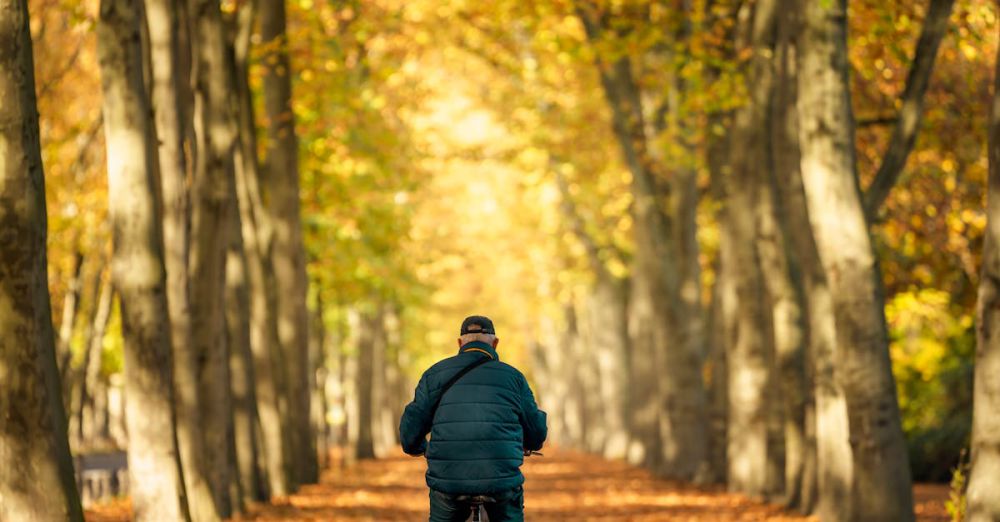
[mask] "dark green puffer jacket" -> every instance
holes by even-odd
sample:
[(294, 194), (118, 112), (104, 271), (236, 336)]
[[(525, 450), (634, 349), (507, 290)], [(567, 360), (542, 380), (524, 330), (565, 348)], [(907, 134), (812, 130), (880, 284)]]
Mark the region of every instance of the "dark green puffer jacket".
[[(540, 450), (547, 434), (545, 412), (539, 410), (525, 378), (517, 369), (500, 361), (493, 347), (485, 343), (473, 342), (462, 347), (459, 354), (436, 363), (423, 374), (416, 388), (414, 400), (406, 407), (400, 422), (400, 438), (404, 451), (411, 455), (425, 454), (428, 462), (426, 481), (431, 489), (449, 494), (489, 494), (505, 492), (523, 484), (524, 478), (520, 470), (524, 450)], [(432, 420), (430, 412), (441, 393), (441, 388), (461, 369), (488, 355), (493, 359), (466, 374), (445, 394)], [(429, 432), (431, 436), (430, 443), (425, 439)]]

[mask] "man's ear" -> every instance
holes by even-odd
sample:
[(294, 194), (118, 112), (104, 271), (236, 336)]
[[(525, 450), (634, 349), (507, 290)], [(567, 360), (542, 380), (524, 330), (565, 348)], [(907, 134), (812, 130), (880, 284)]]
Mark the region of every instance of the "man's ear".
[(462, 346), (462, 341), (461, 337), (457, 339), (457, 343), (460, 349)]
[(500, 341), (500, 339), (498, 338), (494, 338), (492, 345), (494, 349), (496, 349)]

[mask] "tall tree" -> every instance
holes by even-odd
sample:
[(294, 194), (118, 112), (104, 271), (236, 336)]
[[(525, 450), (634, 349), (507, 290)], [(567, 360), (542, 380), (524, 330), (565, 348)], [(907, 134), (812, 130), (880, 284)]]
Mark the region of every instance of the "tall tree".
[(291, 66), (289, 59), (285, 0), (262, 2), (260, 13), (260, 33), (267, 50), (263, 83), (264, 106), (268, 121), (267, 130), (266, 185), (272, 201), (271, 213), (273, 229), (273, 269), (277, 287), (278, 333), (288, 369), (287, 393), (289, 402), (295, 406), (288, 409), (292, 441), (294, 478), (299, 484), (318, 481), (318, 464), (309, 413), (310, 396), (308, 372), (308, 340), (307, 279), (300, 210), (300, 184), (298, 164), (298, 144), (292, 107)]
[(65, 413), (59, 381), (47, 278), (47, 215), (35, 88), (34, 63), (27, 0), (2, 0), (0, 4), (0, 75), (0, 122), (0, 185), (0, 235), (4, 246), (0, 256), (0, 420), (0, 520), (83, 520), (68, 444)]
[(102, 0), (97, 31), (98, 53), (102, 76), (103, 112), (107, 150), (109, 211), (113, 240), (112, 275), (115, 287), (120, 296), (126, 377), (129, 474), (136, 520), (185, 520), (189, 518), (178, 455), (173, 398), (171, 344), (160, 206), (156, 176), (156, 154), (149, 105), (143, 81), (142, 53), (139, 34), (143, 3), (133, 0)]
[[(84, 261), (84, 254), (78, 250), (74, 254), (71, 276), (66, 294), (63, 301), (63, 307), (57, 341), (57, 362), (62, 382), (68, 384), (71, 373), (70, 368), (72, 353), (70, 345), (79, 309), (80, 294), (82, 289), (82, 269)], [(64, 394), (68, 397), (70, 393), (69, 389), (64, 389)], [(69, 404), (69, 400), (64, 400), (64, 404)]]
[[(260, 421), (257, 410), (254, 364), (250, 341), (250, 310), (248, 290), (246, 255), (242, 238), (239, 213), (233, 212), (230, 218), (232, 228), (227, 252), (226, 271), (226, 294), (225, 298), (227, 331), (226, 340), (228, 344), (233, 404), (233, 424), (236, 473), (234, 478), (245, 500), (266, 500), (266, 488), (263, 483), (259, 458), (261, 454), (259, 437)], [(234, 506), (242, 506), (243, 502), (237, 504), (234, 498)]]
[(233, 71), (219, 2), (215, 0), (188, 0), (191, 31), (194, 139), (196, 149), (192, 193), (192, 240), (189, 263), (192, 286), (192, 342), (198, 365), (201, 431), (206, 447), (215, 449), (205, 456), (217, 517), (226, 518), (232, 511), (229, 493), (231, 464), (227, 450), (232, 434), (232, 402), (227, 344), (225, 337), (225, 308), (224, 304), (227, 237), (234, 229), (231, 225), (234, 168), (233, 155), (237, 134), (237, 126), (230, 97)]
[[(644, 451), (643, 458), (648, 465), (668, 475), (680, 478), (692, 478), (705, 463), (705, 397), (700, 369), (700, 354), (693, 353), (684, 342), (672, 343), (671, 336), (679, 333), (682, 302), (676, 262), (677, 252), (661, 201), (670, 197), (663, 167), (654, 159), (641, 104), (641, 95), (629, 55), (621, 56), (609, 61), (598, 52), (595, 56), (603, 90), (612, 112), (613, 128), (625, 162), (632, 176), (634, 254), (632, 271), (628, 328), (632, 348), (631, 369), (633, 381), (631, 430)], [(595, 43), (624, 36), (611, 29), (610, 13), (588, 2), (579, 7), (578, 14), (590, 42)]]
[(764, 274), (755, 245), (758, 241), (758, 208), (760, 196), (756, 180), (770, 173), (769, 139), (759, 129), (766, 126), (773, 78), (770, 60), (774, 45), (776, 1), (764, 0), (755, 4), (746, 37), (751, 56), (746, 73), (749, 101), (735, 113), (731, 142), (732, 174), (727, 185), (722, 233), (729, 235), (725, 240), (731, 253), (737, 300), (734, 332), (728, 332), (729, 342), (727, 348), (729, 391), (728, 465), (727, 481), (731, 489), (758, 496), (776, 493), (771, 462), (777, 456), (769, 441), (769, 412), (774, 406), (771, 399), (773, 346), (768, 323), (772, 315), (766, 308)]
[[(807, 312), (801, 263), (792, 234), (793, 224), (789, 223), (789, 196), (778, 187), (788, 183), (789, 170), (797, 170), (798, 156), (789, 152), (797, 149), (788, 140), (789, 129), (790, 89), (795, 77), (788, 69), (792, 54), (795, 17), (784, 8), (785, 0), (779, 0), (777, 4), (775, 44), (771, 66), (774, 77), (766, 123), (769, 172), (756, 178), (758, 199), (758, 248), (772, 310), (775, 363), (784, 412), (783, 419), (785, 455), (785, 504), (808, 513), (812, 510), (814, 500), (816, 460), (813, 381), (809, 370)], [(801, 228), (808, 233), (808, 223), (803, 221)]]
[(181, 43), (188, 41), (179, 34), (187, 29), (185, 3), (165, 0), (147, 0), (145, 5), (150, 47), (151, 99), (157, 134), (159, 169), (163, 208), (163, 228), (165, 264), (167, 272), (167, 289), (173, 357), (178, 439), (189, 507), (194, 519), (209, 521), (218, 520), (211, 491), (199, 410), (198, 375), (198, 358), (192, 342), (191, 284), (188, 261), (191, 239), (190, 198), (188, 184), (188, 156), (191, 149), (185, 147), (190, 110), (186, 85), (187, 72), (181, 69)]
[(889, 356), (881, 281), (861, 199), (855, 153), (854, 124), (848, 78), (849, 68), (847, 52), (847, 0), (824, 2), (803, 0), (798, 3), (803, 15), (799, 54), (798, 108), (800, 121), (801, 168), (810, 222), (831, 292), (837, 339), (836, 360), (838, 376), (845, 393), (854, 466), (852, 518), (876, 521), (904, 521), (913, 519), (913, 503), (909, 465)]
[(79, 441), (91, 441), (97, 432), (96, 411), (95, 397), (99, 391), (99, 384), (101, 365), (101, 352), (108, 322), (110, 318), (114, 295), (112, 283), (99, 275), (98, 280), (99, 290), (95, 289), (95, 293), (99, 293), (99, 297), (95, 295), (96, 301), (92, 308), (92, 314), (86, 340), (84, 344), (84, 353), (78, 385), (79, 389), (77, 396), (78, 403), (76, 415), (75, 434)]
[(1000, 519), (1000, 449), (1000, 50), (998, 52), (994, 74), (994, 89), (989, 116), (989, 142), (988, 147), (989, 169), (987, 195), (987, 225), (983, 249), (983, 262), (979, 288), (977, 312), (977, 347), (975, 368), (972, 443), (972, 463), (967, 494), (967, 521), (972, 522), (995, 522)]
[(583, 321), (588, 325), (590, 334), (587, 342), (593, 344), (597, 381), (600, 385), (597, 395), (601, 406), (600, 419), (594, 419), (603, 431), (601, 447), (595, 449), (609, 458), (625, 458), (629, 440), (627, 428), (627, 396), (629, 379), (627, 369), (626, 350), (627, 342), (625, 281), (611, 273), (602, 258), (600, 245), (589, 232), (570, 191), (569, 183), (559, 165), (554, 165), (553, 171), (561, 194), (561, 209), (565, 219), (569, 221), (569, 228), (584, 248), (587, 260), (594, 277), (593, 287), (584, 304), (585, 314)]
[(294, 487), (290, 471), (291, 440), (287, 429), (287, 404), (283, 390), (287, 379), (277, 331), (277, 310), (271, 264), (271, 226), (260, 185), (260, 172), (257, 154), (257, 138), (252, 96), (249, 81), (249, 61), (251, 37), (257, 9), (257, 1), (251, 0), (241, 4), (235, 15), (233, 35), (234, 101), (239, 127), (239, 141), (235, 153), (236, 191), (246, 263), (250, 318), (250, 344), (254, 363), (255, 395), (262, 428), (261, 449), (267, 489), (265, 493), (278, 496), (290, 493)]
[(381, 306), (377, 306), (372, 310), (367, 310), (360, 313), (360, 330), (356, 333), (358, 365), (355, 382), (356, 390), (357, 440), (354, 457), (358, 459), (366, 459), (375, 458), (375, 417), (376, 409), (374, 384), (375, 378), (375, 366), (380, 356), (376, 352), (382, 348), (379, 338), (384, 337), (384, 319)]

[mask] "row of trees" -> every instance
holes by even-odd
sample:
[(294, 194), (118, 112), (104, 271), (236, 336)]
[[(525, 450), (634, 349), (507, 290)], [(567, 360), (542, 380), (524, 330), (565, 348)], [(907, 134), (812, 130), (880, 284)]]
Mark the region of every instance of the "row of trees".
[[(970, 1), (929, 1), (926, 8), (862, 1), (814, 2), (788, 0), (661, 2), (498, 2), (442, 5), (435, 1), (290, 3), (287, 21), (280, 2), (104, 1), (89, 35), (98, 35), (101, 97), (69, 84), (87, 85), (88, 50), (57, 53), (73, 36), (47, 0), (32, 0), (36, 43), (33, 65), (24, 1), (2, 10), (5, 38), (4, 92), (18, 93), (3, 137), (26, 154), (4, 154), (3, 212), (11, 212), (13, 240), (3, 242), (0, 305), (3, 335), (3, 368), (26, 369), (0, 381), (5, 434), (0, 441), (0, 519), (79, 517), (61, 418), (68, 403), (73, 444), (85, 449), (108, 423), (105, 375), (124, 358), (127, 434), (137, 517), (168, 513), (209, 521), (241, 508), (242, 500), (286, 493), (316, 477), (316, 454), (341, 444), (353, 458), (392, 452), (399, 407), (412, 392), (410, 377), (453, 346), (454, 321), (474, 309), (498, 319), (504, 361), (524, 363), (517, 341), (528, 341), (535, 386), (558, 441), (645, 465), (666, 477), (725, 482), (734, 490), (777, 499), (830, 520), (912, 518), (909, 466), (891, 370), (883, 291), (892, 299), (921, 284), (945, 291), (959, 311), (972, 315), (980, 231), (982, 137), (972, 118), (957, 119), (947, 111), (984, 112), (989, 93), (971, 57), (995, 39), (973, 33), (995, 25), (995, 8)], [(971, 515), (994, 519), (990, 396), (988, 363), (978, 366)], [(52, 295), (65, 304), (54, 332), (45, 282), (45, 216), (32, 71), (37, 72), (51, 217)], [(108, 200), (113, 276), (104, 275), (100, 232), (82, 257), (77, 243), (106, 220), (88, 213)], [(107, 140), (108, 192), (66, 180), (105, 162), (91, 145)], [(980, 327), (988, 324), (991, 277), (983, 277)], [(70, 2), (66, 17), (86, 27), (85, 2)], [(78, 115), (77, 104), (104, 103), (103, 119)], [(932, 131), (914, 146), (923, 112)], [(982, 328), (982, 358), (989, 356), (989, 328)], [(904, 408), (931, 410), (941, 402), (915, 403)]]
[[(552, 410), (553, 433), (565, 441), (613, 457), (625, 456), (671, 478), (725, 482), (732, 490), (779, 500), (827, 520), (913, 520), (911, 473), (890, 356), (883, 281), (872, 230), (884, 219), (882, 207), (902, 173), (921, 126), (925, 98), (940, 44), (948, 31), (954, 1), (929, 1), (894, 115), (877, 124), (889, 126), (874, 176), (861, 188), (851, 74), (847, 2), (761, 1), (753, 2), (664, 3), (552, 2), (526, 7), (508, 4), (466, 16), (492, 43), (459, 42), (494, 68), (521, 71), (511, 90), (534, 93), (520, 99), (552, 126), (533, 138), (563, 196), (564, 226), (590, 275), (581, 292), (568, 296), (563, 320), (541, 325), (535, 355), (542, 404)], [(995, 486), (990, 420), (989, 330), (989, 289), (980, 291), (980, 340), (969, 508), (970, 520), (992, 520), (998, 516), (995, 501), (985, 491)], [(631, 179), (630, 251), (603, 227), (598, 209), (580, 208), (610, 173), (593, 173), (586, 151), (612, 136)], [(590, 127), (582, 135), (573, 125), (583, 100), (566, 101), (566, 91), (587, 93), (592, 80), (607, 104), (590, 115), (608, 123), (610, 134)], [(577, 59), (597, 66), (591, 75), (546, 74), (546, 59), (563, 67)], [(704, 264), (704, 212), (712, 204), (717, 238), (708, 265)], [(489, 17), (516, 19), (513, 37), (492, 29)], [(698, 183), (700, 165), (710, 173), (710, 183)], [(499, 108), (516, 123), (518, 111)], [(573, 19), (583, 31), (563, 25)]]
[[(70, 370), (69, 344), (80, 286), (66, 299), (57, 367), (47, 285), (46, 216), (27, 1), (11, 1), (2, 6), (4, 78), (4, 149), (4, 230), (11, 231), (3, 246), (3, 400), (4, 434), (0, 443), (0, 518), (24, 520), (83, 519), (69, 452), (63, 394), (68, 398), (80, 426), (94, 424), (93, 396), (113, 294), (117, 295), (124, 359), (125, 415), (132, 501), (137, 520), (220, 520), (244, 508), (246, 501), (287, 494), (319, 476), (314, 425), (310, 404), (315, 377), (309, 366), (307, 284), (299, 198), (298, 145), (291, 108), (291, 82), (284, 2), (240, 2), (225, 11), (217, 1), (102, 0), (95, 32), (100, 70), (108, 180), (108, 218), (111, 231), (110, 282), (101, 292), (81, 373)], [(260, 160), (249, 69), (252, 37), (260, 35), (265, 152)], [(77, 256), (77, 281), (83, 257)]]

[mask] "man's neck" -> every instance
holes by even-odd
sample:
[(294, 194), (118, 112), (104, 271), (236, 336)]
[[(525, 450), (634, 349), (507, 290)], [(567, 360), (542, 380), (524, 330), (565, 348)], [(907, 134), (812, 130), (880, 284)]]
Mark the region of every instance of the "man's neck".
[(473, 341), (463, 345), (460, 350), (460, 353), (464, 353), (468, 351), (471, 351), (484, 353), (489, 356), (494, 360), (499, 360), (498, 354), (493, 346), (487, 343), (480, 341)]

